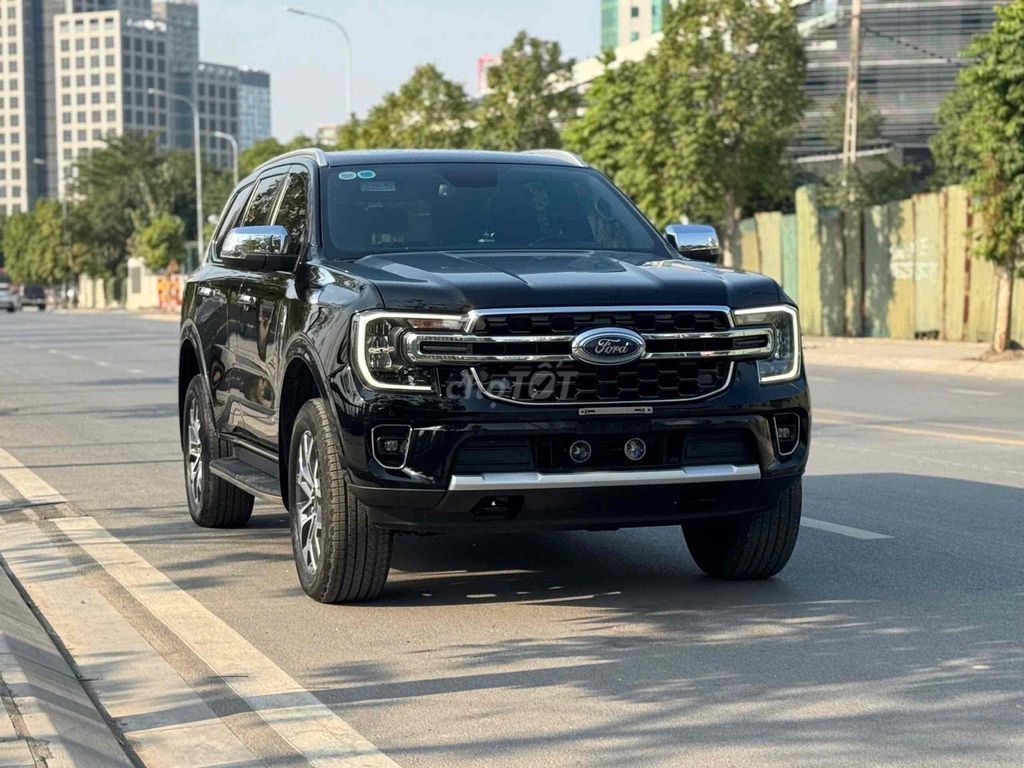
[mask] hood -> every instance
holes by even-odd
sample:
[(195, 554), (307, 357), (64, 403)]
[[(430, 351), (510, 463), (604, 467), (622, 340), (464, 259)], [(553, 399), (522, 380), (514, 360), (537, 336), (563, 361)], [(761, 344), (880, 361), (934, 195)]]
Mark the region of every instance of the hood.
[(479, 308), (641, 305), (718, 305), (741, 308), (785, 301), (777, 284), (766, 276), (721, 268), (714, 265), (682, 259), (657, 259), (648, 254), (595, 251), (526, 253), (489, 251), (485, 252), (423, 252), (368, 256), (346, 265), (343, 270), (376, 286), (388, 309), (461, 313)]

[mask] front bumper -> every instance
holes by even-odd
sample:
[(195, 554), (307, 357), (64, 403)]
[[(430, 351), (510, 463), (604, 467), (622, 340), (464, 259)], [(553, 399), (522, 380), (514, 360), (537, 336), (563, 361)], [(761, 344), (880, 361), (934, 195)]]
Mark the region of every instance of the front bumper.
[[(352, 492), (369, 510), (374, 523), (394, 530), (421, 531), (606, 528), (674, 524), (694, 519), (758, 511), (773, 506), (782, 490), (803, 473), (809, 451), (810, 401), (805, 379), (768, 386), (759, 385), (754, 365), (739, 364), (730, 389), (706, 401), (653, 405), (649, 414), (586, 414), (578, 407), (528, 407), (471, 397), (455, 400), (374, 392), (362, 389), (345, 369), (331, 382)], [(633, 466), (624, 458), (602, 467), (573, 466), (564, 460), (564, 447), (576, 439), (612, 445), (635, 436), (661, 451), (648, 464)], [(370, 437), (374, 426), (402, 424), (410, 426), (409, 453), (402, 468), (389, 469), (374, 458)], [(781, 412), (799, 417), (799, 440), (794, 450), (785, 453), (779, 449), (773, 417)], [(476, 447), (468, 460), (464, 452)], [(486, 449), (494, 449), (491, 462)]]

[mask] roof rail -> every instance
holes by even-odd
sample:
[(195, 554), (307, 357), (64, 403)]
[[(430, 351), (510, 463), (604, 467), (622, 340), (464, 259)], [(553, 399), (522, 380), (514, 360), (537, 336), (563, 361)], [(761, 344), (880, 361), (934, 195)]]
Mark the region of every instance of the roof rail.
[(561, 160), (581, 167), (588, 167), (588, 165), (579, 155), (565, 150), (557, 149), (534, 149), (530, 150), (521, 151), (522, 154), (544, 157)]
[(290, 158), (309, 157), (315, 160), (319, 167), (327, 167), (329, 164), (327, 156), (324, 150), (314, 147), (296, 149), (275, 157), (259, 165), (252, 173), (256, 173), (268, 166)]

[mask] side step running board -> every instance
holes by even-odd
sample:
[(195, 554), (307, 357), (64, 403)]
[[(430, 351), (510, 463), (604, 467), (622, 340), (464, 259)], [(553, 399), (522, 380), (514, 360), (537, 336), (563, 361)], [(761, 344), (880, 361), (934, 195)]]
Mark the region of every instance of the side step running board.
[(281, 496), (279, 480), (271, 475), (256, 468), (237, 458), (222, 458), (210, 462), (209, 466), (211, 473), (254, 495), (267, 500), (281, 502)]

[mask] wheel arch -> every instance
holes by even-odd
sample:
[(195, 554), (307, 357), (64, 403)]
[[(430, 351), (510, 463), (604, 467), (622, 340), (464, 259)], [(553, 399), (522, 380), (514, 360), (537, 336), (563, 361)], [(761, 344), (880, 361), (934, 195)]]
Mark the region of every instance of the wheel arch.
[(304, 404), (310, 399), (321, 398), (325, 401), (330, 419), (335, 429), (339, 428), (326, 377), (321, 368), (318, 358), (306, 341), (300, 338), (293, 343), (285, 356), (286, 361), (280, 389), (278, 436), (278, 454), (279, 476), (282, 499), (287, 509), (289, 502), (288, 466), (290, 457), (292, 432), (297, 415)]
[(191, 380), (197, 375), (203, 375), (204, 385), (208, 387), (204, 361), (199, 351), (202, 347), (194, 328), (186, 326), (183, 330), (179, 349), (178, 386), (178, 400), (179, 434), (182, 428), (184, 413), (184, 405), (186, 393)]

